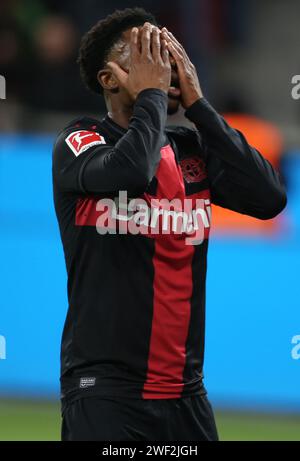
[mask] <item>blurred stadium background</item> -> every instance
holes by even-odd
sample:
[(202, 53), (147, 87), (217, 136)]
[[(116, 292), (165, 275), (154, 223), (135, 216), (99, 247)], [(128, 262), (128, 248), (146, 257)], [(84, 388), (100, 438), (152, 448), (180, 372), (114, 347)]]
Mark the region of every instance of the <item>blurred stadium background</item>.
[[(0, 100), (0, 247), (2, 257), (0, 311), (0, 440), (58, 440), (60, 428), (59, 399), (59, 356), (60, 338), (67, 306), (65, 267), (52, 201), (51, 168), (51, 148), (56, 133), (71, 119), (80, 114), (101, 116), (105, 111), (102, 99), (91, 95), (81, 85), (76, 64), (76, 56), (80, 35), (96, 21), (116, 8), (143, 6), (156, 14), (160, 22), (170, 28), (185, 45), (198, 70), (205, 94), (212, 104), (249, 138), (281, 171), (287, 186), (289, 203), (283, 215), (271, 222), (260, 222), (215, 208), (213, 219), (214, 230), (210, 245), (207, 293), (207, 317), (205, 382), (216, 411), (221, 440), (300, 440), (300, 348), (296, 348), (300, 337), (299, 273), (300, 225), (300, 102), (291, 98), (292, 76), (300, 74), (299, 45), (300, 4), (298, 0), (175, 0), (168, 2), (151, 0), (117, 1), (0, 0), (0, 74), (6, 78), (7, 86), (6, 100)], [(179, 113), (171, 123), (186, 123)]]

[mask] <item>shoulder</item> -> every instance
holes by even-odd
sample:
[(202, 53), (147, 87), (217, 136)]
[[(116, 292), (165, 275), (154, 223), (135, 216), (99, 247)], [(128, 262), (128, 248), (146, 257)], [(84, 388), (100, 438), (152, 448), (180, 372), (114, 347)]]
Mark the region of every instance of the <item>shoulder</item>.
[(75, 156), (77, 157), (91, 147), (102, 144), (106, 144), (106, 137), (101, 122), (95, 119), (87, 117), (82, 117), (73, 120), (66, 125), (58, 134), (54, 143), (53, 155), (62, 150), (70, 149)]

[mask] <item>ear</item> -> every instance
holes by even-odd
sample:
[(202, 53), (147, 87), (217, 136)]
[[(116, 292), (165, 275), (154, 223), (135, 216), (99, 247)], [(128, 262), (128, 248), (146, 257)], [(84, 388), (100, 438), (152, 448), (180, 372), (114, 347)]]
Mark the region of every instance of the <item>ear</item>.
[(111, 70), (107, 69), (103, 69), (105, 70), (100, 70), (97, 75), (97, 78), (101, 86), (106, 90), (115, 92), (119, 89), (119, 85)]

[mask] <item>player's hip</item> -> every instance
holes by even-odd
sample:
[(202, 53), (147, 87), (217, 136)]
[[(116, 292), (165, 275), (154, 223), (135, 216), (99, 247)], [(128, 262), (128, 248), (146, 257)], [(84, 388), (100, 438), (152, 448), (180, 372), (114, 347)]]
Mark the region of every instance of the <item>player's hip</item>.
[(83, 440), (106, 441), (217, 441), (218, 436), (212, 409), (206, 395), (197, 394), (192, 396), (172, 399), (145, 399), (92, 397), (79, 399), (71, 404), (67, 405), (63, 415), (62, 428), (62, 440), (70, 441)]

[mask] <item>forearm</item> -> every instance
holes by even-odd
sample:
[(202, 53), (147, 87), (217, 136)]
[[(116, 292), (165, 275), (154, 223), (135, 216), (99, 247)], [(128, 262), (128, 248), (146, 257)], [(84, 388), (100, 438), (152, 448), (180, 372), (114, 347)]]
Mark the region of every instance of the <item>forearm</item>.
[(167, 96), (163, 91), (155, 89), (150, 89), (142, 91), (137, 99), (127, 133), (112, 147), (107, 147), (105, 153), (101, 147), (85, 165), (82, 172), (82, 184), (84, 189), (89, 192), (105, 192), (119, 190), (145, 190), (155, 174), (158, 165), (160, 160), (160, 150), (164, 143), (164, 135), (167, 113)]
[[(225, 206), (262, 219), (267, 219), (273, 217), (283, 209), (286, 203), (286, 194), (279, 175), (270, 164), (259, 152), (249, 145), (243, 135), (229, 126), (226, 122), (210, 105), (203, 97), (195, 102), (186, 112), (186, 116), (195, 124), (201, 135), (207, 156), (207, 163), (212, 165), (212, 183), (216, 177), (215, 188), (216, 201)], [(226, 198), (222, 204), (222, 193)], [(234, 205), (230, 207), (230, 196)]]

